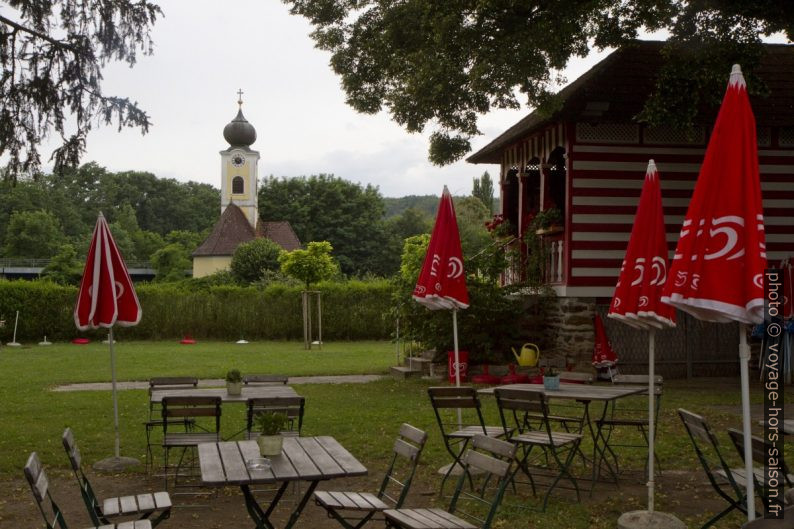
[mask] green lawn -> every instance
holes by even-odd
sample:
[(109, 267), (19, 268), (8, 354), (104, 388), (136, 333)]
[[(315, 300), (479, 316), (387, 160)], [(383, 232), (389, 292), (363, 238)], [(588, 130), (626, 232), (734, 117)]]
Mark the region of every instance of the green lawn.
[[(0, 348), (0, 395), (4, 407), (0, 420), (0, 477), (17, 480), (28, 453), (36, 449), (47, 466), (66, 469), (66, 460), (59, 438), (65, 426), (72, 426), (86, 461), (92, 462), (113, 453), (112, 404), (110, 391), (52, 392), (52, 386), (68, 383), (106, 381), (110, 380), (109, 357), (106, 343), (81, 346), (60, 343), (50, 347)], [(335, 436), (370, 468), (372, 475), (381, 473), (399, 423), (408, 422), (429, 432), (430, 440), (422, 459), (418, 481), (420, 489), (434, 490), (439, 482), (434, 470), (448, 461), (425, 390), (431, 383), (423, 380), (397, 381), (388, 378), (368, 384), (304, 384), (295, 387), (308, 401), (303, 434), (322, 434)], [(225, 343), (206, 343), (189, 346), (163, 342), (116, 344), (118, 380), (145, 380), (153, 376), (190, 374), (203, 378), (221, 378), (229, 368), (238, 368), (244, 373), (278, 373), (297, 375), (386, 373), (395, 360), (393, 343), (383, 342), (327, 343), (322, 350), (305, 351), (298, 343), (264, 342), (241, 345)], [(716, 431), (723, 433), (728, 426), (741, 426), (731, 407), (740, 405), (739, 382), (698, 379), (691, 381), (671, 381), (666, 384), (657, 449), (665, 471), (700, 469), (691, 445), (675, 412), (680, 406), (706, 415)], [(584, 503), (576, 504), (554, 494), (546, 514), (523, 511), (506, 515), (498, 526), (561, 528), (613, 527), (619, 513), (644, 506), (644, 494), (628, 497), (608, 485), (602, 490), (598, 487), (592, 500), (583, 492)], [(143, 458), (145, 445), (142, 423), (147, 416), (148, 402), (146, 390), (119, 391), (123, 455)], [(243, 406), (224, 406), (223, 431), (234, 432), (243, 422)], [(657, 499), (660, 508), (675, 512), (681, 499), (662, 492)], [(493, 424), (499, 423), (492, 398), (484, 398), (485, 417)], [(623, 459), (630, 467), (641, 468), (645, 457), (641, 449)], [(733, 458), (733, 449), (723, 434), (723, 451)], [(698, 488), (692, 495), (712, 496), (710, 488)], [(723, 527), (737, 527), (740, 517), (733, 517)], [(688, 524), (708, 518), (704, 513), (687, 520)], [(754, 387), (753, 401), (761, 403), (761, 392)], [(522, 504), (538, 505), (520, 495)], [(508, 495), (508, 503), (515, 503), (516, 495)], [(591, 444), (584, 442), (585, 453)]]

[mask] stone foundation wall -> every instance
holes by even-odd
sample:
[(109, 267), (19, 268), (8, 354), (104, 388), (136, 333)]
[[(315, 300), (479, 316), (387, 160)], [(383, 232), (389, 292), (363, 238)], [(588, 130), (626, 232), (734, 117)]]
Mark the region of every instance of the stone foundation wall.
[(595, 298), (554, 298), (548, 309), (547, 321), (549, 337), (554, 352), (561, 356), (570, 356), (577, 367), (591, 367), (591, 361), (594, 344), (594, 331), (593, 318), (595, 314), (596, 306)]

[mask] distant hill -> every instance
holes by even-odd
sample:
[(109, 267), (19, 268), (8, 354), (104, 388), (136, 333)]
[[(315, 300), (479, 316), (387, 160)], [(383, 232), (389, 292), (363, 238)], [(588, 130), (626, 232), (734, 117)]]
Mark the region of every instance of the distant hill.
[[(390, 197), (383, 197), (385, 208), (385, 218), (388, 218), (399, 215), (405, 210), (413, 207), (427, 213), (431, 218), (435, 218), (439, 197), (435, 195), (410, 195), (398, 198)], [(497, 196), (494, 200), (493, 212), (499, 212), (499, 200)]]

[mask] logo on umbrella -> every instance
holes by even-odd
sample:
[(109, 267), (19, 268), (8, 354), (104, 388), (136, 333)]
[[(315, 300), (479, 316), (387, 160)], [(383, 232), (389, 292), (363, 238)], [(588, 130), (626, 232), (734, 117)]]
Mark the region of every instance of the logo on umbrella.
[(640, 257), (636, 259), (634, 269), (639, 272), (638, 277), (630, 285), (633, 286), (639, 285), (643, 281), (645, 265), (644, 266), (645, 258)]
[[(124, 285), (120, 282), (115, 280), (116, 294), (116, 299), (118, 299), (124, 294), (125, 290)], [(93, 289), (93, 285), (88, 286), (88, 294), (90, 298), (94, 298)]]
[(448, 265), (448, 272), (447, 277), (453, 279), (461, 276), (463, 272), (463, 265), (460, 259), (454, 256), (449, 258)]
[(658, 256), (654, 256), (652, 260), (652, 270), (656, 272), (655, 278), (651, 280), (650, 285), (663, 285), (666, 281), (667, 272), (666, 267), (666, 260), (662, 257)]

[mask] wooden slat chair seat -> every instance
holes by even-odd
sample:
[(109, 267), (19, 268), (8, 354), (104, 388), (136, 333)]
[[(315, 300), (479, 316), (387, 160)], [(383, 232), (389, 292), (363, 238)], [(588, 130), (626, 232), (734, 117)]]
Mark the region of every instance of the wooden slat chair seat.
[[(512, 474), (511, 468), (515, 458), (516, 444), (478, 434), (470, 442), (470, 448), (460, 459), (465, 471), (460, 476), (447, 510), (437, 508), (397, 509), (389, 509), (384, 512), (387, 527), (410, 529), (490, 529)], [(464, 490), (467, 476), (477, 475), (478, 483), (471, 493)], [(492, 494), (489, 487), (493, 487)]]
[[(505, 435), (503, 428), (496, 426), (486, 426), (481, 409), (481, 403), (475, 388), (471, 387), (429, 387), (428, 393), (441, 433), (445, 448), (453, 459), (453, 463), (449, 467), (441, 481), (440, 491), (442, 491), (447, 480), (455, 467), (461, 464), (460, 460), (472, 438), (476, 435), (483, 435), (491, 437), (500, 437)], [(461, 410), (461, 423), (459, 424), (457, 410)]]
[(167, 396), (162, 398), (163, 436), (162, 444), (163, 448), (165, 489), (168, 489), (169, 458), (171, 449), (177, 449), (181, 451), (179, 460), (174, 469), (175, 484), (180, 472), (185, 455), (189, 448), (195, 449), (200, 443), (215, 442), (220, 442), (221, 408), (221, 396)]
[[(770, 452), (771, 446), (766, 444), (764, 440), (757, 436), (751, 436), (751, 449), (753, 462), (758, 465), (753, 470), (753, 478), (756, 492), (767, 509), (769, 505), (768, 477), (764, 470), (764, 465)], [(729, 436), (741, 459), (744, 459), (744, 437), (742, 431), (732, 428), (727, 431)], [(794, 484), (794, 478), (782, 456), (778, 461), (782, 480), (781, 487), (791, 488)], [(746, 487), (747, 483), (745, 468), (731, 470), (735, 481), (742, 487)], [(782, 498), (775, 503), (783, 503)]]
[(243, 375), (243, 381), (244, 385), (249, 386), (285, 385), (288, 383), (288, 376), (284, 375), (264, 374), (254, 374), (250, 375)]
[(103, 499), (101, 506), (86, 475), (82, 468), (82, 458), (71, 428), (67, 427), (62, 436), (62, 442), (81, 492), (83, 500), (93, 523), (97, 525), (113, 523), (113, 518), (128, 517), (136, 516), (140, 519), (152, 519), (152, 528), (164, 520), (170, 517), (172, 503), (169, 494), (165, 492), (148, 493)]
[(247, 399), (246, 430), (246, 435), (247, 439), (256, 439), (260, 434), (254, 430), (254, 419), (257, 413), (281, 413), (287, 416), (287, 428), (281, 432), (284, 435), (291, 435), (298, 436), (301, 434), (305, 411), (305, 397), (299, 396), (294, 397), (273, 397), (253, 398)]
[[(546, 509), (550, 495), (564, 477), (571, 483), (579, 500), (579, 490), (577, 482), (570, 470), (571, 463), (578, 452), (583, 435), (579, 433), (552, 431), (548, 413), (549, 405), (546, 397), (542, 392), (527, 391), (505, 388), (496, 388), (494, 392), (503, 429), (509, 441), (521, 447), (523, 456), (519, 458), (514, 474), (520, 469), (528, 478), (534, 495), (536, 494), (535, 483), (529, 465), (529, 460), (533, 447), (539, 447), (543, 450), (547, 467), (551, 469), (550, 455), (557, 473), (544, 496), (542, 510)], [(527, 418), (529, 414), (543, 416), (543, 421), (538, 429), (530, 429)]]
[[(608, 454), (612, 461), (610, 465), (614, 465), (615, 474), (620, 473), (618, 452), (614, 451), (616, 447), (639, 448), (647, 449), (649, 444), (648, 429), (649, 422), (647, 401), (645, 406), (620, 405), (614, 400), (609, 413), (605, 418), (596, 420), (598, 439), (603, 443), (604, 449), (601, 455), (602, 462)], [(614, 385), (642, 385), (647, 386), (650, 380), (648, 375), (630, 375), (618, 374), (613, 376), (612, 381)], [(642, 444), (633, 444), (625, 441), (613, 440), (612, 437), (620, 427), (632, 428), (641, 434), (643, 440)], [(663, 391), (663, 377), (658, 375), (654, 377), (655, 411), (655, 422), (658, 426), (658, 419)], [(661, 475), (661, 466), (657, 453), (654, 453), (656, 471)], [(647, 391), (640, 394), (647, 396)]]
[(678, 409), (678, 413), (690, 438), (696, 453), (711, 485), (715, 492), (728, 503), (728, 507), (716, 514), (703, 525), (702, 529), (708, 528), (735, 509), (746, 514), (745, 492), (742, 486), (737, 483), (734, 473), (721, 454), (716, 436), (704, 419), (700, 416), (684, 409)]
[[(49, 482), (36, 452), (32, 452), (29, 457), (24, 468), (24, 474), (30, 487), (38, 508), (44, 520), (47, 529), (69, 529), (66, 521), (61, 510), (52, 498), (49, 488)], [(120, 522), (116, 524), (107, 524), (95, 525), (90, 529), (152, 529), (152, 524), (149, 519)]]
[(329, 517), (336, 519), (345, 529), (359, 529), (377, 514), (389, 509), (397, 509), (401, 508), (408, 493), (415, 473), (419, 458), (427, 439), (427, 433), (408, 424), (403, 424), (395, 441), (391, 461), (377, 493), (325, 491), (318, 491), (313, 494), (316, 504), (325, 509)]
[[(154, 377), (149, 380), (149, 386), (148, 390), (149, 398), (149, 415), (148, 420), (143, 423), (145, 428), (146, 440), (147, 445), (145, 455), (145, 466), (147, 473), (153, 468), (154, 462), (152, 447), (154, 446), (151, 436), (154, 431), (160, 429), (162, 426), (161, 404), (154, 402), (151, 398), (153, 390), (170, 390), (193, 389), (197, 387), (198, 381), (198, 377), (182, 376), (175, 377)], [(189, 420), (187, 426), (193, 424)], [(179, 421), (183, 422), (186, 420), (182, 419)]]

